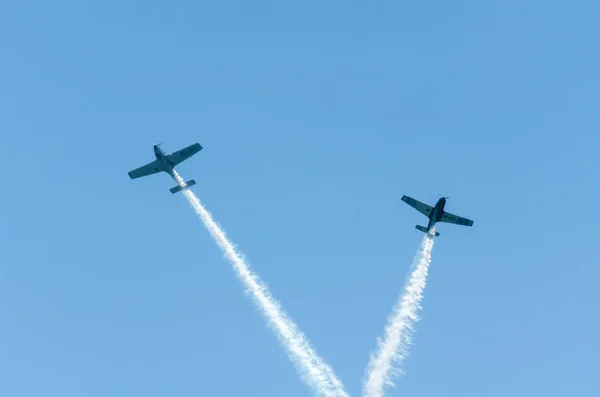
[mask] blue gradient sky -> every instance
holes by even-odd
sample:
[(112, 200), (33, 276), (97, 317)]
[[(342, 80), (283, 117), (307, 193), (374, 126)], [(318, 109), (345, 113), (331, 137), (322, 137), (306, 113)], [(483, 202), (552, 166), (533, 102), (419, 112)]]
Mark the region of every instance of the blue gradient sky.
[(233, 1), (207, 2), (78, 1), (7, 1), (0, 4), (0, 118), (2, 189), (0, 201), (0, 395), (13, 397), (306, 396), (310, 394), (235, 278), (227, 262), (181, 195), (168, 193), (175, 182), (163, 174), (130, 182), (126, 172), (151, 160), (153, 141), (169, 152), (197, 141), (206, 149), (179, 167), (181, 174), (198, 182), (194, 189), (328, 363), (332, 365), (352, 396), (358, 396), (369, 356), (395, 302), (422, 236), (413, 226), (427, 220), (399, 200), (404, 193), (433, 205), (440, 194), (450, 196), (448, 211), (476, 220), (473, 229), (441, 224), (413, 350), (393, 396), (530, 397), (594, 396), (600, 388), (597, 302), (600, 272), (595, 253), (600, 216), (595, 207), (599, 192), (600, 148), (598, 21), (600, 5), (594, 1), (305, 2)]

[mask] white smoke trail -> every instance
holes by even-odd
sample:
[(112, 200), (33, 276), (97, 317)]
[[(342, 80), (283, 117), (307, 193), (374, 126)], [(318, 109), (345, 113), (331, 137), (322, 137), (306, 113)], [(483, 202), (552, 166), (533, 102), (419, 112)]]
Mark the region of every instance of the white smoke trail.
[[(201, 203), (194, 193), (187, 188), (183, 193), (191, 205), (221, 249), (226, 257), (232, 265), (238, 277), (243, 283), (260, 310), (286, 350), (288, 355), (305, 382), (315, 391), (326, 397), (348, 397), (341, 382), (336, 377), (332, 369), (320, 358), (293, 321), (290, 319), (270, 293), (266, 285), (250, 268), (241, 254), (237, 252), (233, 244), (229, 241), (224, 232)], [(175, 171), (174, 176), (181, 187), (185, 186), (184, 180)]]
[[(431, 259), (431, 253), (434, 243), (432, 235), (426, 234), (419, 250), (413, 262), (413, 270), (402, 295), (392, 311), (385, 329), (385, 337), (383, 341), (378, 338), (378, 351), (375, 356), (371, 355), (366, 380), (363, 385), (363, 396), (368, 397), (382, 397), (384, 386), (395, 387), (391, 379), (392, 375), (400, 375), (404, 372), (398, 367), (408, 355), (408, 349), (412, 343), (412, 335), (414, 331), (414, 325), (419, 319), (417, 313), (421, 307), (420, 304), (426, 284), (426, 280)], [(435, 234), (435, 229), (430, 232)]]

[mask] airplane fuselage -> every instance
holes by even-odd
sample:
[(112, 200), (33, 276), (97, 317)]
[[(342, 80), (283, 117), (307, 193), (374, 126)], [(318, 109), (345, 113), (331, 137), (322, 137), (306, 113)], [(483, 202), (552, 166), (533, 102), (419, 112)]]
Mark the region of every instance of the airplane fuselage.
[(442, 196), (437, 202), (430, 214), (429, 219), (429, 223), (427, 228), (428, 232), (435, 224), (441, 220), (444, 214), (444, 210), (446, 203), (446, 198)]
[(173, 177), (174, 178), (173, 174), (174, 164), (170, 161), (167, 158), (165, 153), (159, 146), (155, 145), (154, 146), (153, 148), (155, 156), (159, 161), (161, 166), (161, 169), (156, 169), (158, 173), (158, 171), (163, 171), (167, 173)]

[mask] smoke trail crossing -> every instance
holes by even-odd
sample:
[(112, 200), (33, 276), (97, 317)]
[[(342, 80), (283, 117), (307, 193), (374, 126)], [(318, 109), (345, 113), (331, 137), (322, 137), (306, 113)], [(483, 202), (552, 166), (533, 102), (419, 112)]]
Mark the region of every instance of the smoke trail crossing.
[[(237, 276), (242, 282), (267, 321), (268, 325), (273, 329), (302, 378), (313, 390), (327, 397), (348, 397), (341, 382), (336, 377), (332, 369), (320, 358), (293, 321), (288, 317), (279, 304), (271, 295), (266, 285), (250, 268), (240, 253), (238, 253), (223, 231), (191, 190), (185, 189), (183, 193), (191, 205), (234, 268)], [(185, 183), (178, 173), (174, 172), (175, 177), (180, 186), (184, 187)]]
[(408, 349), (412, 343), (412, 337), (415, 323), (419, 320), (418, 313), (426, 284), (426, 280), (431, 259), (431, 252), (434, 244), (433, 237), (435, 231), (433, 228), (432, 235), (426, 234), (422, 242), (419, 250), (413, 262), (413, 270), (402, 295), (396, 304), (388, 320), (383, 341), (378, 340), (378, 351), (375, 356), (371, 355), (366, 380), (363, 385), (363, 396), (368, 397), (382, 397), (384, 386), (395, 387), (391, 377), (395, 375), (400, 375), (404, 372), (399, 366), (408, 355)]

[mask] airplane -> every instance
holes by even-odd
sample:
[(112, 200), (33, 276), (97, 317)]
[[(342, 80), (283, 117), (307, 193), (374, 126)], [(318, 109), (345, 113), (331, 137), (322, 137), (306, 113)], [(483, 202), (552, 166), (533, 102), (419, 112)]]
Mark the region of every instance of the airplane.
[[(153, 148), (156, 159), (149, 163), (133, 170), (127, 173), (131, 179), (134, 179), (146, 176), (160, 172), (166, 172), (177, 181), (174, 174), (174, 167), (203, 149), (199, 143), (195, 143), (180, 150), (176, 151), (171, 154), (166, 154), (159, 146), (162, 144), (153, 144)], [(183, 188), (178, 185), (170, 189), (172, 195), (197, 183), (192, 179), (184, 183), (187, 185)]]
[[(444, 210), (447, 197), (441, 197), (433, 207), (405, 195), (403, 195), (402, 200), (429, 218), (429, 222), (427, 227), (416, 225), (415, 228), (425, 233), (429, 233), (432, 228), (434, 227), (437, 222), (443, 222), (466, 226), (473, 226), (473, 221), (450, 213)], [(438, 232), (434, 232), (436, 237), (440, 235)]]

